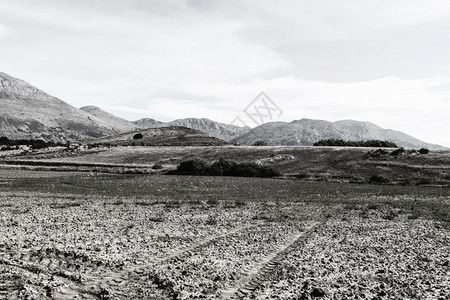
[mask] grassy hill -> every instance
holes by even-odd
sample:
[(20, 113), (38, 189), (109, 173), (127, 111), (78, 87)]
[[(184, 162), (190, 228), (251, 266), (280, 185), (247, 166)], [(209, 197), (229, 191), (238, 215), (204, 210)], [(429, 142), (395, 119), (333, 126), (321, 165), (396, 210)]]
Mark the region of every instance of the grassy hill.
[(172, 126), (168, 127), (152, 128), (131, 131), (91, 140), (86, 141), (90, 144), (104, 144), (126, 146), (219, 146), (227, 144), (226, 142), (217, 138), (208, 135), (200, 131), (188, 128), (176, 126)]

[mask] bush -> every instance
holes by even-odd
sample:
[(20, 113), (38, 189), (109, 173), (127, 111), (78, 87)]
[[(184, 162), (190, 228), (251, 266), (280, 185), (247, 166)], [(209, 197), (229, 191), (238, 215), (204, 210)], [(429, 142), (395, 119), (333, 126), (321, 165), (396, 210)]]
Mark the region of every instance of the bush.
[(142, 133), (138, 133), (134, 135), (133, 138), (135, 140), (140, 139), (144, 138), (143, 137)]
[(234, 161), (230, 160), (221, 159), (213, 163), (209, 169), (208, 174), (214, 176), (225, 176), (248, 177), (261, 177), (266, 178), (280, 176), (279, 172), (271, 168), (263, 166), (258, 165), (255, 163), (248, 162), (242, 163), (238, 163)]
[(419, 149), (419, 153), (422, 154), (427, 154), (431, 151), (428, 150), (430, 149), (423, 148)]
[(155, 163), (152, 167), (152, 169), (156, 170), (161, 169), (163, 168), (162, 164), (158, 163)]
[(209, 163), (205, 160), (200, 158), (194, 157), (196, 158), (189, 159), (181, 162), (177, 168), (177, 172), (178, 174), (189, 175), (205, 175), (208, 173), (209, 167)]
[(335, 146), (356, 147), (372, 147), (393, 148), (397, 148), (396, 144), (392, 142), (381, 140), (376, 140), (354, 141), (346, 141), (339, 139), (329, 139), (325, 140), (321, 140), (313, 144), (313, 146)]
[(3, 136), (1, 137), (0, 138), (0, 145), (9, 145), (9, 139), (7, 137)]
[(259, 177), (268, 178), (282, 175), (278, 171), (266, 166), (261, 166), (250, 162), (238, 163), (232, 160), (221, 159), (215, 162), (210, 166), (207, 161), (199, 158), (194, 158), (184, 161), (182, 161), (175, 172), (169, 172), (169, 174), (194, 175), (226, 176), (247, 177)]
[(404, 153), (405, 151), (405, 149), (403, 148), (399, 148), (395, 150), (390, 153), (391, 156), (397, 156)]
[(268, 145), (266, 141), (257, 141), (251, 146), (266, 146)]
[(371, 183), (384, 184), (389, 183), (389, 179), (379, 175), (372, 175), (369, 180), (369, 183)]

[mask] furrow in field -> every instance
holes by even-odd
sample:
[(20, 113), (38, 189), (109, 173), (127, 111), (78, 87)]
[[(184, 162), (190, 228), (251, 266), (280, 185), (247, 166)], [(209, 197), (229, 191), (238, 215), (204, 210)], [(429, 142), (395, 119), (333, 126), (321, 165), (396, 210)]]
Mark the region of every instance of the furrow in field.
[[(81, 285), (77, 284), (73, 285), (71, 293), (76, 291), (82, 294), (89, 294), (94, 295), (102, 299), (102, 294), (109, 294), (119, 286), (125, 282), (129, 281), (130, 277), (148, 277), (148, 270), (153, 268), (156, 266), (177, 258), (185, 256), (194, 256), (198, 248), (204, 247), (218, 240), (223, 239), (241, 232), (255, 227), (259, 225), (254, 224), (252, 225), (244, 226), (220, 235), (212, 236), (204, 239), (194, 244), (184, 248), (179, 249), (165, 256), (156, 259), (152, 262), (133, 266), (117, 272), (107, 271), (100, 277), (93, 278), (92, 280), (88, 280)], [(65, 289), (66, 292), (71, 288), (69, 287)]]
[(226, 289), (222, 293), (222, 299), (239, 299), (243, 298), (254, 290), (265, 281), (268, 274), (272, 272), (275, 267), (283, 260), (286, 255), (298, 247), (301, 247), (304, 242), (316, 231), (319, 226), (323, 225), (323, 222), (318, 222), (312, 226), (309, 230), (293, 237), (284, 244), (279, 246), (276, 251), (269, 256), (257, 262), (250, 268), (242, 272), (245, 276), (235, 285)]

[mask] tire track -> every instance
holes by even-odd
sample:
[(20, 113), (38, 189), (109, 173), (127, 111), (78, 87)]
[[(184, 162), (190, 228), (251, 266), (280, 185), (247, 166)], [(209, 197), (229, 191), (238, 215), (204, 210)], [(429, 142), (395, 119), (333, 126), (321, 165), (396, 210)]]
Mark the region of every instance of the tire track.
[(82, 284), (74, 284), (64, 289), (63, 293), (71, 294), (78, 293), (81, 295), (89, 296), (93, 296), (99, 299), (111, 299), (112, 294), (119, 294), (116, 296), (123, 296), (119, 291), (115, 291), (115, 287), (122, 286), (133, 277), (145, 277), (148, 282), (147, 270), (171, 260), (182, 257), (187, 255), (190, 256), (194, 255), (197, 249), (208, 245), (216, 241), (233, 235), (245, 230), (259, 226), (259, 224), (253, 224), (238, 228), (220, 235), (211, 236), (190, 246), (179, 249), (165, 256), (148, 263), (136, 265), (129, 267), (117, 272), (111, 271), (107, 272), (100, 278), (97, 277), (87, 281)]
[[(280, 247), (270, 256), (257, 262), (253, 267), (247, 270), (243, 270), (242, 274), (246, 276), (235, 285), (226, 289), (222, 293), (222, 299), (242, 299), (257, 289), (263, 282), (267, 280), (269, 274), (284, 260), (287, 255), (300, 247), (302, 247), (307, 240), (322, 226), (326, 223), (327, 219), (323, 217), (323, 218), (306, 231), (298, 235)], [(335, 211), (335, 213), (340, 213), (341, 209)]]

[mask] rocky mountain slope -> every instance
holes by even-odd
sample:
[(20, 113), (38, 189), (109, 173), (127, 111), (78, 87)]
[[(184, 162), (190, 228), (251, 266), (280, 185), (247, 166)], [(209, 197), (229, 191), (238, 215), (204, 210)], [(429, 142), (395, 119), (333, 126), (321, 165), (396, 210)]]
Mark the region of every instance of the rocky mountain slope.
[(166, 123), (150, 118), (144, 118), (131, 122), (134, 124), (139, 128), (143, 129), (150, 128), (157, 128), (167, 126)]
[(320, 120), (303, 119), (290, 122), (272, 122), (261, 125), (243, 134), (231, 141), (243, 145), (250, 145), (258, 141), (265, 141), (270, 145), (311, 145), (320, 140), (325, 139), (340, 139), (348, 141), (373, 140), (373, 139), (390, 141), (396, 143), (399, 147), (414, 148), (444, 149), (445, 147), (424, 142), (401, 132), (388, 129), (384, 129), (372, 123), (349, 120), (331, 122)]
[(191, 118), (179, 119), (166, 123), (158, 121), (149, 118), (145, 118), (132, 122), (136, 125), (141, 128), (156, 128), (166, 126), (178, 126), (185, 127), (201, 131), (211, 136), (227, 141), (229, 141), (250, 130), (250, 127), (241, 127), (233, 125), (226, 124), (218, 122), (205, 118)]
[(88, 138), (105, 136), (119, 131), (116, 128), (107, 122), (70, 105), (61, 100), (42, 91), (26, 82), (0, 72), (0, 136), (5, 136), (11, 139), (43, 139), (49, 141), (51, 140), (60, 142), (69, 141), (75, 141)]
[(127, 120), (121, 118), (107, 112), (96, 106), (84, 106), (84, 107), (79, 108), (85, 112), (90, 114), (106, 122), (112, 127), (112, 129), (118, 132), (124, 132), (128, 131), (137, 130), (139, 127), (131, 122)]
[(211, 136), (228, 141), (229, 141), (250, 130), (250, 127), (242, 127), (221, 123), (205, 118), (197, 119), (199, 118), (186, 118), (184, 119), (178, 119), (168, 123), (168, 125), (173, 126), (181, 126), (190, 128), (198, 130), (206, 133)]

